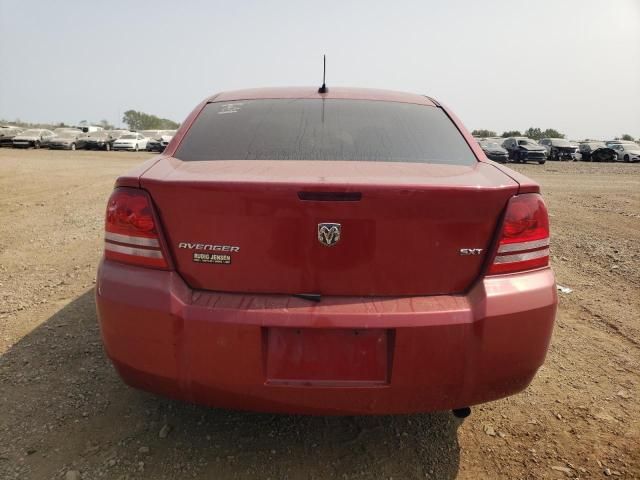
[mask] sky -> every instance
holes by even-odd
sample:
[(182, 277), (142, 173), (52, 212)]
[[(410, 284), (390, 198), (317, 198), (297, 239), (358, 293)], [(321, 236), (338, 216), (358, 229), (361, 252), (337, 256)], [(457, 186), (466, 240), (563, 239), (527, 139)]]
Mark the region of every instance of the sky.
[(0, 0), (0, 119), (39, 122), (119, 121), (124, 111), (133, 109), (180, 121), (203, 99), (219, 91), (261, 86), (320, 85), (323, 53), (327, 55), (327, 86), (368, 87), (407, 91), (429, 95), (450, 107), (469, 129), (484, 128), (499, 132), (532, 127), (555, 128), (572, 139), (593, 138), (608, 139), (626, 132), (640, 138), (640, 0), (489, 0), (335, 1), (331, 0), (209, 1), (96, 1)]

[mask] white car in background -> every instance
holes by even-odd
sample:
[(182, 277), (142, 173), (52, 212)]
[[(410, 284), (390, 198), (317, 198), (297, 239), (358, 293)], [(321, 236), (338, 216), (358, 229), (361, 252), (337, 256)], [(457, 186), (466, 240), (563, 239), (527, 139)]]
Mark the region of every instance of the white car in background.
[(617, 155), (617, 160), (627, 162), (640, 162), (640, 147), (635, 143), (630, 142), (628, 143), (616, 143), (610, 142), (608, 146), (616, 151)]
[(113, 150), (125, 150), (136, 151), (145, 150), (148, 142), (148, 138), (141, 133), (128, 133), (123, 135), (114, 142), (112, 146)]

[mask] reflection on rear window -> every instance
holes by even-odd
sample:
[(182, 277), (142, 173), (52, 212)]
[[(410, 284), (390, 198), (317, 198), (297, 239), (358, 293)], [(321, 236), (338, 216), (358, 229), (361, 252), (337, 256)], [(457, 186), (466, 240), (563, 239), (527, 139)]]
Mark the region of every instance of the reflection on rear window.
[(438, 163), (462, 165), (472, 165), (477, 161), (470, 148), (453, 123), (440, 108), (405, 103), (359, 100), (321, 99), (264, 99), (208, 104), (186, 134), (175, 155), (179, 159), (189, 161), (214, 160), (331, 160)]

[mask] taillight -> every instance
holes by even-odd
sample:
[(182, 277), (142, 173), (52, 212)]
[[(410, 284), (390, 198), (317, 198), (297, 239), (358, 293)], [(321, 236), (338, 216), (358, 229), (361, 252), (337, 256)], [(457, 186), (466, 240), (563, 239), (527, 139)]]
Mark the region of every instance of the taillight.
[(494, 259), (488, 270), (487, 274), (499, 274), (517, 272), (548, 266), (549, 262), (549, 225), (547, 209), (542, 198), (539, 194), (522, 194), (511, 198), (508, 204), (503, 224), (497, 251)]
[(105, 231), (105, 258), (129, 264), (158, 268), (169, 268), (160, 241), (159, 230), (151, 201), (148, 195), (145, 191), (133, 188), (116, 188), (109, 199), (106, 212)]

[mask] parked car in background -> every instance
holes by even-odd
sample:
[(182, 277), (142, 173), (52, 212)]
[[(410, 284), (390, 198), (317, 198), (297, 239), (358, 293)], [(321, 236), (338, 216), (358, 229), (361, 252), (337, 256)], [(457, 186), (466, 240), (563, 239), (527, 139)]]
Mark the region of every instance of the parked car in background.
[(124, 135), (134, 133), (130, 131), (122, 129), (112, 129), (114, 130), (110, 130), (106, 131), (106, 132), (110, 139), (108, 143), (106, 144), (105, 149), (106, 150), (113, 150), (113, 143)]
[(556, 284), (549, 263), (549, 227), (547, 211), (538, 183), (502, 165), (487, 161), (476, 142), (448, 110), (423, 95), (362, 89), (299, 87), (228, 92), (210, 98), (189, 116), (180, 145), (172, 142), (164, 153), (118, 178), (106, 208), (104, 254), (98, 270), (95, 289), (100, 330), (105, 349), (119, 374), (130, 385), (179, 399), (225, 408), (291, 413), (345, 415), (410, 413), (451, 409), (465, 416), (468, 406), (512, 395), (527, 387), (544, 360), (551, 337), (557, 302)]
[(24, 129), (20, 127), (10, 126), (7, 126), (0, 128), (0, 147), (11, 147), (14, 137), (18, 135), (24, 131)]
[(540, 164), (544, 164), (546, 160), (546, 149), (534, 140), (527, 137), (508, 137), (501, 145), (508, 151), (509, 159), (515, 162), (525, 163), (529, 161), (534, 161)]
[[(68, 133), (77, 134), (78, 136), (82, 135), (82, 131), (80, 128), (70, 127), (57, 127), (52, 130), (54, 134), (54, 138), (62, 134)], [(49, 139), (48, 141), (42, 144), (41, 146), (44, 147), (49, 147)]]
[(604, 142), (593, 142), (580, 142), (579, 147), (579, 152), (582, 161), (609, 162), (617, 160), (617, 153), (613, 148), (607, 147)]
[(103, 150), (110, 151), (114, 138), (113, 140), (106, 130), (99, 130), (101, 131), (88, 132), (84, 134), (80, 140), (80, 148), (88, 150)]
[(575, 160), (578, 147), (572, 144), (567, 140), (559, 138), (544, 138), (538, 143), (545, 148), (548, 160)]
[(508, 151), (497, 143), (498, 142), (485, 140), (486, 141), (479, 141), (478, 143), (484, 152), (487, 157), (492, 160), (501, 163), (507, 163), (509, 159)]
[(102, 130), (89, 133), (86, 133), (82, 140), (82, 148), (89, 150), (102, 150), (109, 151), (113, 149), (113, 143), (123, 135), (131, 132), (124, 130)]
[(618, 156), (618, 161), (631, 162), (636, 162), (640, 161), (640, 147), (634, 142), (627, 143), (623, 143), (611, 144), (611, 148), (615, 150)]
[(161, 152), (165, 149), (161, 145), (161, 138), (155, 138), (151, 137), (153, 138), (149, 138), (146, 147), (146, 151), (151, 152)]
[(32, 147), (37, 149), (48, 142), (54, 135), (53, 131), (46, 129), (28, 129), (13, 138), (12, 145), (15, 148), (28, 148)]
[(47, 142), (48, 147), (51, 149), (64, 149), (71, 150), (75, 151), (78, 147), (78, 140), (83, 134), (81, 130), (66, 129), (58, 132), (55, 136), (51, 137)]
[(154, 137), (149, 138), (147, 145), (146, 150), (150, 152), (163, 152), (164, 150), (175, 134), (177, 132), (174, 130), (165, 130), (160, 132), (160, 134)]
[(627, 140), (608, 140), (604, 142), (607, 146), (609, 146), (617, 144), (625, 144), (638, 145), (636, 142)]
[(130, 132), (122, 135), (118, 139), (113, 142), (112, 147), (113, 150), (129, 150), (134, 151), (145, 150), (148, 140), (148, 138), (141, 133)]

